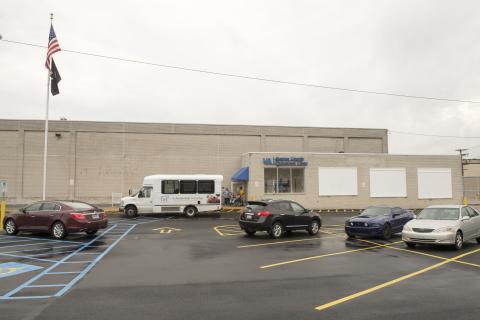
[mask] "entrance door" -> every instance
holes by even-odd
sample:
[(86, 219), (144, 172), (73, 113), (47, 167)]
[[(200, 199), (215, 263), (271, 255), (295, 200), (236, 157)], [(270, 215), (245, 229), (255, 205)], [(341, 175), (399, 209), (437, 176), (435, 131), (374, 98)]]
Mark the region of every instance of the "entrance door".
[(247, 199), (247, 194), (246, 183), (242, 182), (232, 182), (231, 186), (231, 190), (233, 194), (233, 196), (230, 201), (233, 203), (234, 203), (235, 199), (239, 198), (239, 196), (241, 195), (241, 191), (243, 188), (243, 197), (242, 201), (244, 202), (243, 205), (246, 205)]

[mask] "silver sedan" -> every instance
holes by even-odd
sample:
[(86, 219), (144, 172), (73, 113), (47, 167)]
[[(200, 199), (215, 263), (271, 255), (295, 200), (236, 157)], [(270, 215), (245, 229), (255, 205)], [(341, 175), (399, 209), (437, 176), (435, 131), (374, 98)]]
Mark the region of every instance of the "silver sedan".
[(451, 245), (457, 250), (461, 249), (465, 241), (475, 239), (480, 244), (480, 212), (473, 207), (461, 205), (437, 205), (427, 207), (418, 214), (416, 219), (412, 220), (405, 225), (402, 232), (402, 240), (406, 243), (408, 247), (413, 247), (417, 244), (428, 244)]

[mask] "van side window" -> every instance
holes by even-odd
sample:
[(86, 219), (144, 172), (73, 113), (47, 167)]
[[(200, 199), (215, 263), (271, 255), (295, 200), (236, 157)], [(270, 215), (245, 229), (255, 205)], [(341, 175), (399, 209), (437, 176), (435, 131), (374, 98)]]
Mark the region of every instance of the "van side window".
[(180, 193), (183, 194), (196, 194), (197, 192), (197, 181), (193, 180), (184, 180), (180, 181)]
[(177, 180), (163, 180), (162, 183), (162, 194), (178, 194), (179, 192), (179, 181)]
[(198, 193), (201, 194), (213, 194), (214, 192), (214, 181), (212, 180), (199, 180), (198, 183)]

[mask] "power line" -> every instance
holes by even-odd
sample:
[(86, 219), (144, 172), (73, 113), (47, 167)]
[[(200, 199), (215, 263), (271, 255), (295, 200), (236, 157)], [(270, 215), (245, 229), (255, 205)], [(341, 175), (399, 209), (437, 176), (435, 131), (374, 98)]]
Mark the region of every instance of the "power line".
[[(338, 87), (330, 86), (304, 82), (296, 82), (243, 75), (227, 73), (212, 71), (204, 69), (199, 69), (170, 65), (162, 64), (151, 62), (105, 55), (81, 51), (62, 49), (62, 51), (77, 54), (90, 56), (107, 59), (146, 65), (164, 68), (174, 69), (207, 74), (219, 76), (236, 78), (260, 81), (281, 84), (317, 88), (340, 91), (358, 93), (406, 98), (440, 101), (455, 102), (463, 103), (480, 104), (480, 101), (433, 97), (404, 94), (392, 92), (387, 92), (366, 90)], [(35, 47), (46, 48), (46, 46), (30, 43), (3, 39), (2, 41), (9, 43)]]
[(412, 132), (408, 132), (392, 130), (388, 130), (388, 133), (403, 134), (407, 135), (424, 136), (431, 137), (446, 138), (450, 138), (469, 139), (480, 139), (480, 136), (463, 136), (445, 135), (429, 134)]

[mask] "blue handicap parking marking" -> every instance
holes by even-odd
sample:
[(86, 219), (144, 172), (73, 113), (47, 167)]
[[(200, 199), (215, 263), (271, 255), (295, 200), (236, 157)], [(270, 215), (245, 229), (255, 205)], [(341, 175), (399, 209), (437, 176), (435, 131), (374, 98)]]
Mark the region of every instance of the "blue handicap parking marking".
[(27, 272), (34, 271), (43, 268), (39, 266), (20, 263), (12, 262), (8, 262), (10, 263), (1, 263), (0, 266), (0, 278), (16, 275), (21, 274)]

